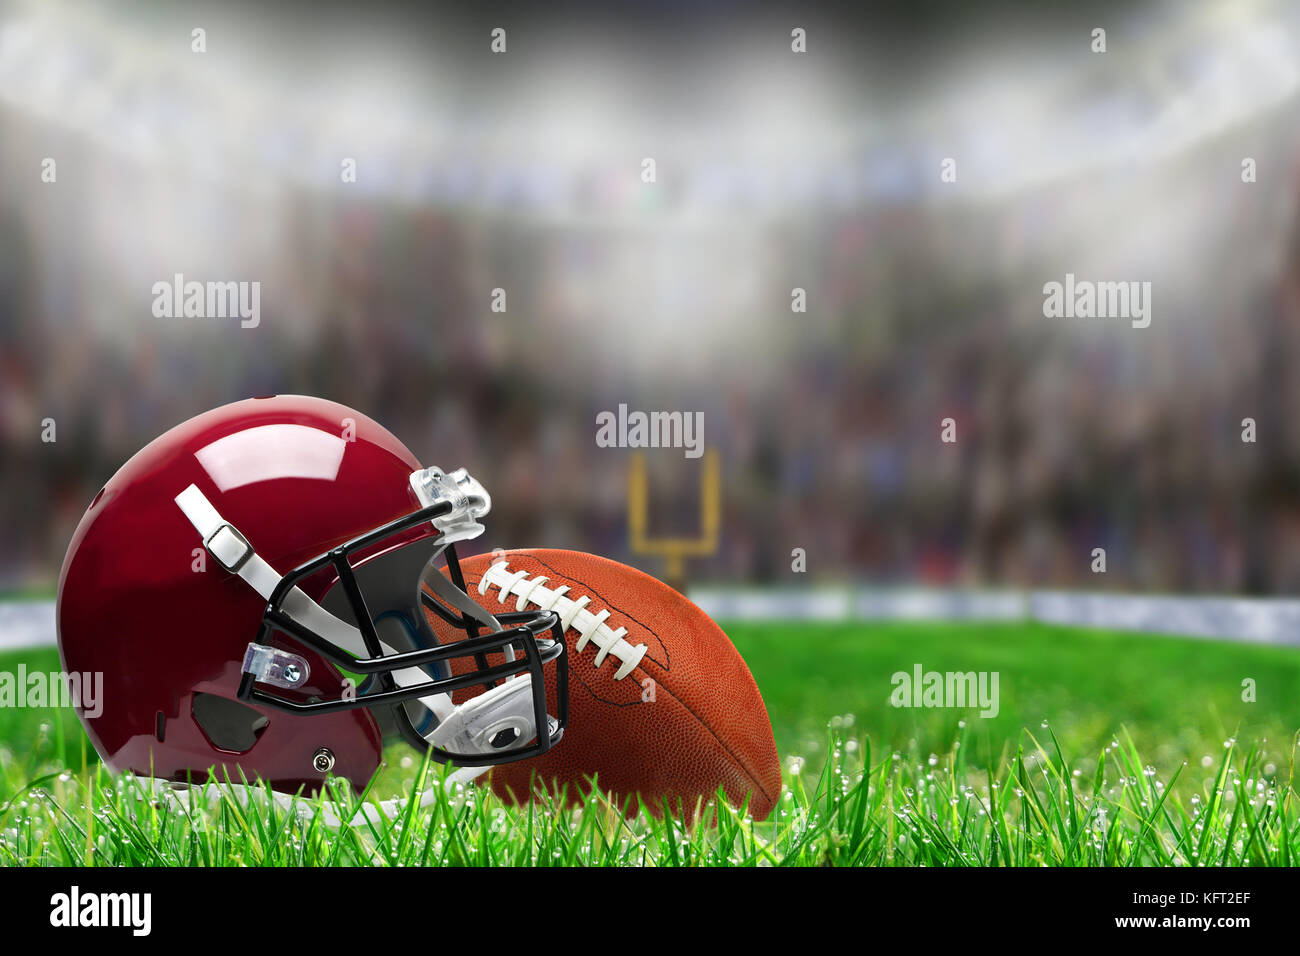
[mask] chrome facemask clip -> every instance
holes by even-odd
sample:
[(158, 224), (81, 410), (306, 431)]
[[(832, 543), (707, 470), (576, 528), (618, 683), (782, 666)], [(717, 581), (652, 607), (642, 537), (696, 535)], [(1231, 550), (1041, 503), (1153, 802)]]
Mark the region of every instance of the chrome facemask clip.
[(244, 656), (242, 668), (245, 674), (252, 674), (257, 682), (288, 689), (299, 687), (306, 683), (310, 673), (309, 665), (303, 657), (268, 646), (250, 643)]
[(477, 521), (491, 510), (490, 497), (482, 485), (463, 468), (447, 473), (435, 466), (410, 474), (410, 485), (422, 505), (426, 507), (448, 501), (454, 509), (448, 514), (432, 519), (432, 523), (443, 535), (443, 542), (449, 544), (478, 537), (486, 529)]

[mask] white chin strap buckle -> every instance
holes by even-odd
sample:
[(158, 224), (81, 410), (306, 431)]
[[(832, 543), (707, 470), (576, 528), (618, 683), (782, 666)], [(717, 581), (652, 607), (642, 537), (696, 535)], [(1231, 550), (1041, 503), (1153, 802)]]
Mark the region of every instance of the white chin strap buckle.
[(450, 502), (454, 508), (449, 514), (432, 519), (432, 523), (443, 535), (444, 542), (448, 544), (477, 537), (486, 529), (476, 520), (489, 513), (491, 505), (490, 497), (482, 485), (462, 468), (449, 474), (434, 466), (410, 474), (410, 485), (422, 504), (426, 507), (442, 502)]
[[(436, 746), (454, 754), (491, 754), (526, 745), (538, 735), (534, 724), (532, 682), (530, 677), (519, 677), (491, 689), (459, 706), (441, 721), (427, 738)], [(548, 715), (548, 737), (554, 730), (555, 720)]]

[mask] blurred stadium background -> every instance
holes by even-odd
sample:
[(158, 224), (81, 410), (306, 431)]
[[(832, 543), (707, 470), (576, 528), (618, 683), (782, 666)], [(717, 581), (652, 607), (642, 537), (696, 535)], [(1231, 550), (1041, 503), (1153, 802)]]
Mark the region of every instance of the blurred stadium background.
[[(675, 4), (624, 7), (600, 19), (283, 11), (45, 1), (0, 6), (0, 574), (0, 590), (49, 595), (71, 530), (99, 486), (132, 452), (170, 426), (216, 404), (272, 391), (322, 394), (376, 416), (428, 463), (469, 467), (495, 496), (485, 548), (542, 545), (596, 551), (662, 574), (660, 558), (630, 553), (627, 514), (629, 452), (596, 447), (595, 414), (618, 407), (704, 411), (706, 444), (720, 456), (723, 505), (717, 553), (688, 563), (693, 585), (855, 584), (1289, 596), (1300, 578), (1300, 232), (1297, 228), (1300, 7), (1281, 2), (1103, 6), (1085, 14), (1014, 11), (982, 19), (952, 3), (854, 25), (819, 13), (741, 17), (730, 3), (705, 6), (684, 35)], [(1154, 321), (1143, 331), (1117, 321), (1043, 318), (1043, 285), (1065, 276), (1153, 282)], [(262, 282), (262, 322), (154, 318), (151, 286), (178, 273), (201, 280)], [(652, 525), (688, 535), (698, 518), (699, 461), (652, 451)], [(488, 30), (507, 26), (509, 54), (488, 53)], [(791, 26), (809, 29), (809, 54), (789, 54)], [(957, 420), (958, 445), (937, 441), (943, 417)], [(1089, 52), (1092, 27), (1107, 28), (1108, 53)], [(791, 574), (791, 548), (807, 549), (808, 574)], [(1108, 549), (1107, 574), (1089, 572), (1092, 548)], [(358, 183), (338, 181), (343, 157), (358, 160)], [(791, 288), (807, 289), (808, 313), (791, 313)], [(658, 183), (639, 181), (644, 156), (658, 161)], [(939, 182), (944, 157), (958, 160), (958, 182)], [(1258, 443), (1240, 441), (1242, 418), (1258, 421)], [(191, 53), (192, 28), (206, 29), (207, 53)], [(57, 160), (57, 184), (40, 181), (44, 158)], [(1243, 158), (1257, 161), (1258, 183), (1241, 182)], [(506, 313), (490, 310), (496, 287), (509, 295)], [(57, 442), (40, 441), (45, 418), (57, 422)]]

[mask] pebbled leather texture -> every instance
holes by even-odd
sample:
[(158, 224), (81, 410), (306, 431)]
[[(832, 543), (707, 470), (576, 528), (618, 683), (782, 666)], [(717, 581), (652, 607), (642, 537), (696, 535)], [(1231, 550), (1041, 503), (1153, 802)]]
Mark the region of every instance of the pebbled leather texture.
[[(543, 757), (496, 766), (491, 773), (492, 788), (506, 800), (526, 797), (532, 773), (540, 784), (568, 784), (571, 796), (592, 777), (621, 804), (637, 793), (657, 813), (663, 801), (690, 814), (721, 787), (735, 806), (747, 799), (754, 819), (766, 819), (780, 794), (781, 773), (770, 721), (753, 677), (728, 637), (703, 611), (678, 592), (643, 572), (603, 557), (567, 550), (529, 549), (479, 555), (460, 561), (470, 596), (493, 614), (516, 610), (518, 596), (510, 594), (503, 605), (496, 585), (480, 596), (478, 585), (492, 564), (504, 559), (512, 572), (527, 571), (530, 579), (545, 575), (548, 590), (568, 585), (567, 598), (591, 597), (588, 611), (610, 610), (607, 626), (628, 629), (624, 641), (649, 648), (639, 664), (620, 681), (613, 678), (621, 662), (611, 654), (596, 668), (597, 647), (594, 641), (577, 651), (578, 632), (572, 627), (565, 632), (570, 665), (570, 722), (561, 742)], [(441, 640), (460, 639), (464, 636), (430, 612), (430, 623)], [(554, 679), (548, 674), (548, 702), (555, 713)]]

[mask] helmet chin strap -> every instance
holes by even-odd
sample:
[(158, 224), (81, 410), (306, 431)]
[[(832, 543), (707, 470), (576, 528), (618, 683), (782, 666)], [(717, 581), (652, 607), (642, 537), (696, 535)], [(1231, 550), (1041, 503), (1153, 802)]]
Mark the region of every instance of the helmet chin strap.
[[(322, 824), (334, 830), (346, 825), (354, 828), (369, 825), (379, 826), (397, 820), (406, 810), (405, 799), (397, 798), (362, 804), (347, 821), (338, 813), (337, 804), (328, 800), (315, 801), (291, 794), (270, 790), (270, 797), (277, 807), (287, 812), (293, 812), (302, 822), (308, 822), (318, 814)], [(178, 784), (155, 778), (152, 783), (154, 795), (164, 800), (171, 800), (187, 813), (198, 801), (214, 804), (225, 794), (232, 797), (244, 808), (255, 800), (267, 798), (267, 791), (260, 786), (231, 783)], [(477, 777), (486, 768), (466, 767), (448, 773), (442, 786), (449, 792)], [(440, 799), (435, 785), (422, 792), (418, 805), (421, 809), (427, 807)]]
[[(534, 727), (531, 675), (516, 675), (460, 705), (453, 704), (450, 693), (438, 693), (418, 698), (440, 721), (425, 739), (442, 749), (462, 753), (490, 753), (501, 747), (533, 739), (543, 729)], [(221, 516), (198, 487), (192, 484), (174, 498), (177, 505), (195, 527), (209, 552), (222, 567), (240, 577), (268, 602), (282, 576), (256, 553), (249, 541)], [(300, 624), (361, 658), (369, 655), (358, 628), (327, 611), (296, 586), (287, 593), (280, 607)], [(424, 579), (436, 596), (494, 632), (503, 629), (493, 616), (431, 566)], [(428, 681), (429, 675), (418, 667), (406, 667), (389, 672), (399, 687), (412, 687)], [(473, 780), (491, 767), (459, 767), (451, 776), (459, 782)], [(381, 640), (381, 648), (386, 655), (398, 652)], [(503, 648), (508, 660), (516, 659), (513, 647)], [(271, 656), (282, 653), (268, 647)], [(432, 556), (435, 561), (446, 544)]]
[[(439, 599), (458, 610), (466, 617), (472, 618), (493, 632), (500, 632), (502, 628), (496, 618), (457, 587), (432, 565), (442, 555), (450, 542), (441, 545), (431, 557), (422, 580)], [(505, 649), (507, 660), (514, 660), (514, 648), (508, 645)]]

